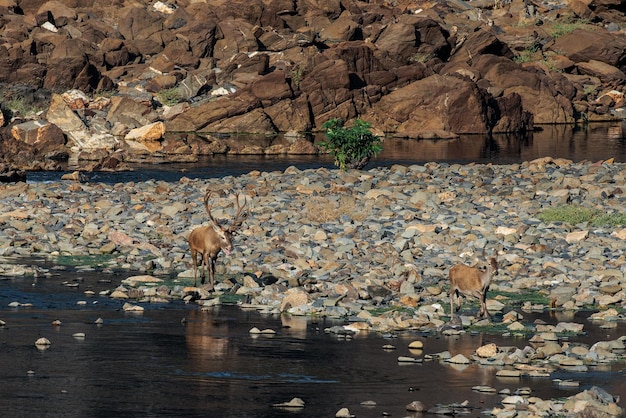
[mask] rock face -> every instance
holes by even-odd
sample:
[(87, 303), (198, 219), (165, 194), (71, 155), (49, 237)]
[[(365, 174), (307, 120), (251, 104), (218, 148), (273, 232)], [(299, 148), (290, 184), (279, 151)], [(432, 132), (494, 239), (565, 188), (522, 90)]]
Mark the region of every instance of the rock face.
[[(626, 43), (619, 25), (625, 18), (613, 2), (511, 1), (495, 5), (490, 2), (440, 2), (419, 4), (406, 0), (389, 3), (346, 1), (321, 2), (244, 0), (227, 2), (171, 1), (65, 2), (32, 0), (0, 3), (0, 103), (5, 127), (0, 134), (6, 140), (14, 126), (34, 118), (57, 126), (65, 135), (68, 150), (85, 158), (87, 154), (112, 153), (143, 155), (191, 155), (217, 140), (212, 136), (239, 133), (263, 135), (317, 131), (328, 118), (367, 119), (379, 133), (407, 137), (438, 138), (468, 133), (525, 132), (538, 124), (573, 123), (579, 120), (608, 120), (622, 113), (626, 66)], [(149, 148), (124, 141), (129, 131), (157, 123), (166, 131)], [(182, 132), (198, 132), (206, 143), (200, 147), (184, 140), (176, 146), (155, 143)], [(58, 95), (69, 90), (81, 92), (87, 98), (80, 104), (59, 101)], [(33, 103), (42, 113), (28, 112), (18, 104)], [(6, 161), (17, 157), (3, 148)], [(210, 147), (229, 152), (232, 148)]]

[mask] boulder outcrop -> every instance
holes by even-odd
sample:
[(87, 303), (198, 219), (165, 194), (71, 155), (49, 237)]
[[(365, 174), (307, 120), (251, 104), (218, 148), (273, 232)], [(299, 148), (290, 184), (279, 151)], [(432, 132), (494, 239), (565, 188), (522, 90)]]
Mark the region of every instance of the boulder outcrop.
[[(0, 106), (3, 114), (0, 147), (4, 160), (13, 164), (17, 154), (29, 155), (19, 144), (32, 151), (33, 145), (13, 138), (30, 121), (43, 127), (50, 123), (57, 128), (38, 128), (37, 142), (47, 135), (58, 145), (58, 129), (63, 133), (67, 155), (82, 157), (116, 153), (116, 159), (159, 152), (193, 159), (197, 152), (253, 152), (274, 152), (263, 147), (223, 146), (216, 137), (235, 134), (274, 135), (281, 133), (300, 134), (319, 131), (329, 118), (367, 119), (380, 134), (414, 138), (441, 138), (459, 135), (530, 131), (542, 124), (571, 124), (581, 121), (611, 120), (621, 113), (626, 76), (626, 44), (620, 24), (626, 20), (618, 4), (610, 0), (572, 1), (449, 1), (429, 3), (402, 0), (387, 2), (340, 0), (326, 1), (258, 0), (209, 2), (180, 0), (166, 2), (142, 0), (97, 3), (82, 1), (8, 0), (0, 5)], [(158, 125), (158, 138), (129, 146), (127, 136)], [(59, 99), (67, 91), (79, 91), (87, 97), (80, 107)], [(37, 105), (29, 113), (22, 104)], [(315, 146), (297, 148), (315, 152)]]

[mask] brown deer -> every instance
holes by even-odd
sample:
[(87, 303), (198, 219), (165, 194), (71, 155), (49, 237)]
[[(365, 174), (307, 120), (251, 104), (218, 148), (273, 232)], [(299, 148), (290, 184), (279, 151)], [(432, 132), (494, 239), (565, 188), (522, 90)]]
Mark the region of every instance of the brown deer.
[(194, 287), (197, 283), (197, 254), (201, 254), (201, 283), (205, 284), (205, 266), (208, 271), (210, 286), (213, 290), (214, 283), (215, 262), (220, 251), (224, 251), (225, 255), (230, 255), (233, 248), (232, 242), (232, 238), (238, 228), (240, 228), (248, 213), (241, 213), (247, 203), (245, 197), (243, 205), (240, 204), (239, 193), (235, 196), (237, 208), (235, 216), (231, 226), (227, 227), (220, 226), (211, 214), (211, 208), (209, 202), (212, 192), (208, 190), (204, 197), (204, 203), (209, 219), (209, 225), (195, 228), (189, 235), (188, 241), (192, 259), (194, 274)]
[(468, 296), (473, 296), (479, 299), (481, 306), (479, 316), (481, 317), (486, 316), (490, 317), (486, 307), (486, 299), (487, 291), (493, 276), (498, 275), (498, 266), (494, 250), (494, 257), (486, 257), (485, 250), (483, 247), (482, 256), (486, 262), (486, 270), (483, 271), (475, 267), (471, 267), (463, 264), (456, 265), (450, 269), (449, 274), (450, 287), (449, 292), (451, 311), (451, 320), (454, 319), (454, 313), (453, 304), (455, 294), (457, 301), (457, 312), (461, 305), (460, 294)]

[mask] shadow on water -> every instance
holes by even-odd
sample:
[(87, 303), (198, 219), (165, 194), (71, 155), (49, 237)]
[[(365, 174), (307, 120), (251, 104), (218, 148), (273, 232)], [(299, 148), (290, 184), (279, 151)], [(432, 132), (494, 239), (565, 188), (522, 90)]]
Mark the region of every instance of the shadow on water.
[[(576, 162), (605, 160), (611, 158), (618, 162), (626, 162), (626, 142), (621, 124), (603, 123), (577, 127), (566, 125), (552, 125), (543, 127), (542, 131), (529, 133), (525, 135), (503, 134), (486, 137), (482, 135), (463, 135), (456, 139), (442, 140), (420, 140), (385, 138), (383, 152), (372, 161), (367, 168), (390, 166), (394, 164), (410, 165), (430, 162), (451, 163), (481, 163), (504, 164), (520, 163), (543, 157), (566, 158)], [(90, 182), (122, 182), (156, 180), (177, 181), (183, 176), (191, 178), (210, 178), (242, 175), (254, 170), (265, 171), (283, 171), (290, 166), (306, 169), (323, 167), (335, 168), (329, 155), (217, 155), (201, 158), (197, 163), (141, 164), (130, 164), (134, 171), (128, 172), (98, 172), (90, 174)], [(63, 172), (33, 172), (28, 174), (28, 181), (57, 181)], [(315, 140), (321, 140), (322, 136), (318, 135)]]
[[(429, 407), (439, 404), (460, 403), (467, 400), (475, 417), (499, 404), (500, 395), (475, 392), (472, 387), (480, 385), (513, 391), (529, 386), (534, 396), (544, 399), (567, 397), (598, 384), (612, 394), (626, 398), (625, 367), (623, 363), (602, 366), (584, 373), (560, 371), (547, 378), (496, 378), (497, 368), (477, 365), (460, 366), (434, 361), (406, 365), (397, 361), (399, 355), (418, 358), (448, 350), (453, 355), (462, 354), (469, 358), (478, 346), (492, 342), (502, 346), (526, 346), (526, 339), (482, 334), (468, 334), (451, 337), (413, 333), (388, 336), (377, 334), (359, 334), (349, 341), (324, 332), (324, 328), (344, 323), (340, 320), (272, 315), (225, 305), (206, 312), (180, 301), (164, 304), (146, 304), (143, 314), (122, 311), (123, 302), (100, 295), (100, 291), (117, 287), (123, 277), (93, 272), (79, 272), (67, 270), (46, 278), (10, 278), (0, 281), (0, 317), (8, 324), (0, 329), (0, 408), (4, 416), (21, 417), (199, 416), (240, 417), (332, 416), (344, 406), (359, 417), (402, 416), (420, 417), (406, 412), (406, 405), (417, 399)], [(569, 339), (571, 343), (616, 339), (626, 331), (626, 324), (618, 323), (613, 329), (602, 329), (586, 320), (588, 313), (530, 315), (524, 319), (530, 323), (539, 317), (548, 323), (567, 321), (584, 323), (586, 335)], [(295, 396), (305, 401), (304, 410), (277, 408), (275, 404), (289, 401)], [(577, 380), (581, 386), (569, 390), (553, 383), (554, 378)], [(248, 332), (253, 327), (276, 330), (276, 334), (254, 336)], [(34, 342), (40, 337), (47, 337), (52, 343), (45, 351), (36, 348)], [(408, 350), (409, 343), (416, 339), (423, 341), (424, 350)], [(29, 307), (8, 308), (12, 301), (33, 305)], [(375, 401), (375, 407), (361, 406), (363, 401)], [(383, 350), (384, 345), (394, 345), (394, 350)], [(61, 320), (61, 326), (52, 326), (53, 320)], [(69, 282), (80, 286), (68, 287)]]

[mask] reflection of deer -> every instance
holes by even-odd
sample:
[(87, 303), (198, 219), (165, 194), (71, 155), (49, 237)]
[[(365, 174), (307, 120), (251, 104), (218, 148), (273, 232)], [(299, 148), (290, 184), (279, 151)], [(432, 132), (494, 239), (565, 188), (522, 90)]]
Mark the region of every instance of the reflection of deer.
[(213, 313), (199, 310), (190, 310), (185, 325), (185, 337), (189, 359), (194, 361), (199, 368), (204, 372), (213, 364), (215, 359), (222, 359), (228, 356), (229, 346), (229, 340), (228, 336), (229, 330), (227, 322), (217, 322)]
[(223, 250), (226, 255), (230, 255), (233, 248), (232, 242), (232, 238), (238, 228), (240, 228), (247, 214), (242, 215), (242, 211), (247, 202), (245, 198), (242, 206), (239, 201), (239, 194), (235, 195), (237, 210), (232, 225), (227, 228), (220, 226), (216, 221), (211, 214), (211, 207), (208, 202), (212, 193), (211, 191), (207, 191), (204, 198), (204, 203), (209, 219), (209, 225), (195, 228), (189, 236), (188, 241), (192, 259), (194, 274), (194, 287), (197, 283), (197, 254), (201, 254), (201, 283), (205, 284), (205, 266), (208, 271), (210, 286), (212, 290), (214, 286), (214, 280), (215, 262), (219, 253)]
[(471, 267), (463, 264), (456, 265), (450, 269), (449, 273), (450, 287), (449, 292), (451, 311), (451, 319), (454, 319), (454, 314), (453, 303), (455, 294), (457, 301), (457, 312), (460, 308), (461, 304), (459, 293), (468, 296), (473, 296), (478, 298), (481, 304), (479, 316), (490, 316), (486, 307), (486, 297), (488, 288), (494, 275), (498, 275), (498, 265), (494, 253), (494, 257), (487, 257), (483, 248), (482, 255), (486, 262), (486, 270), (482, 271), (475, 267)]

